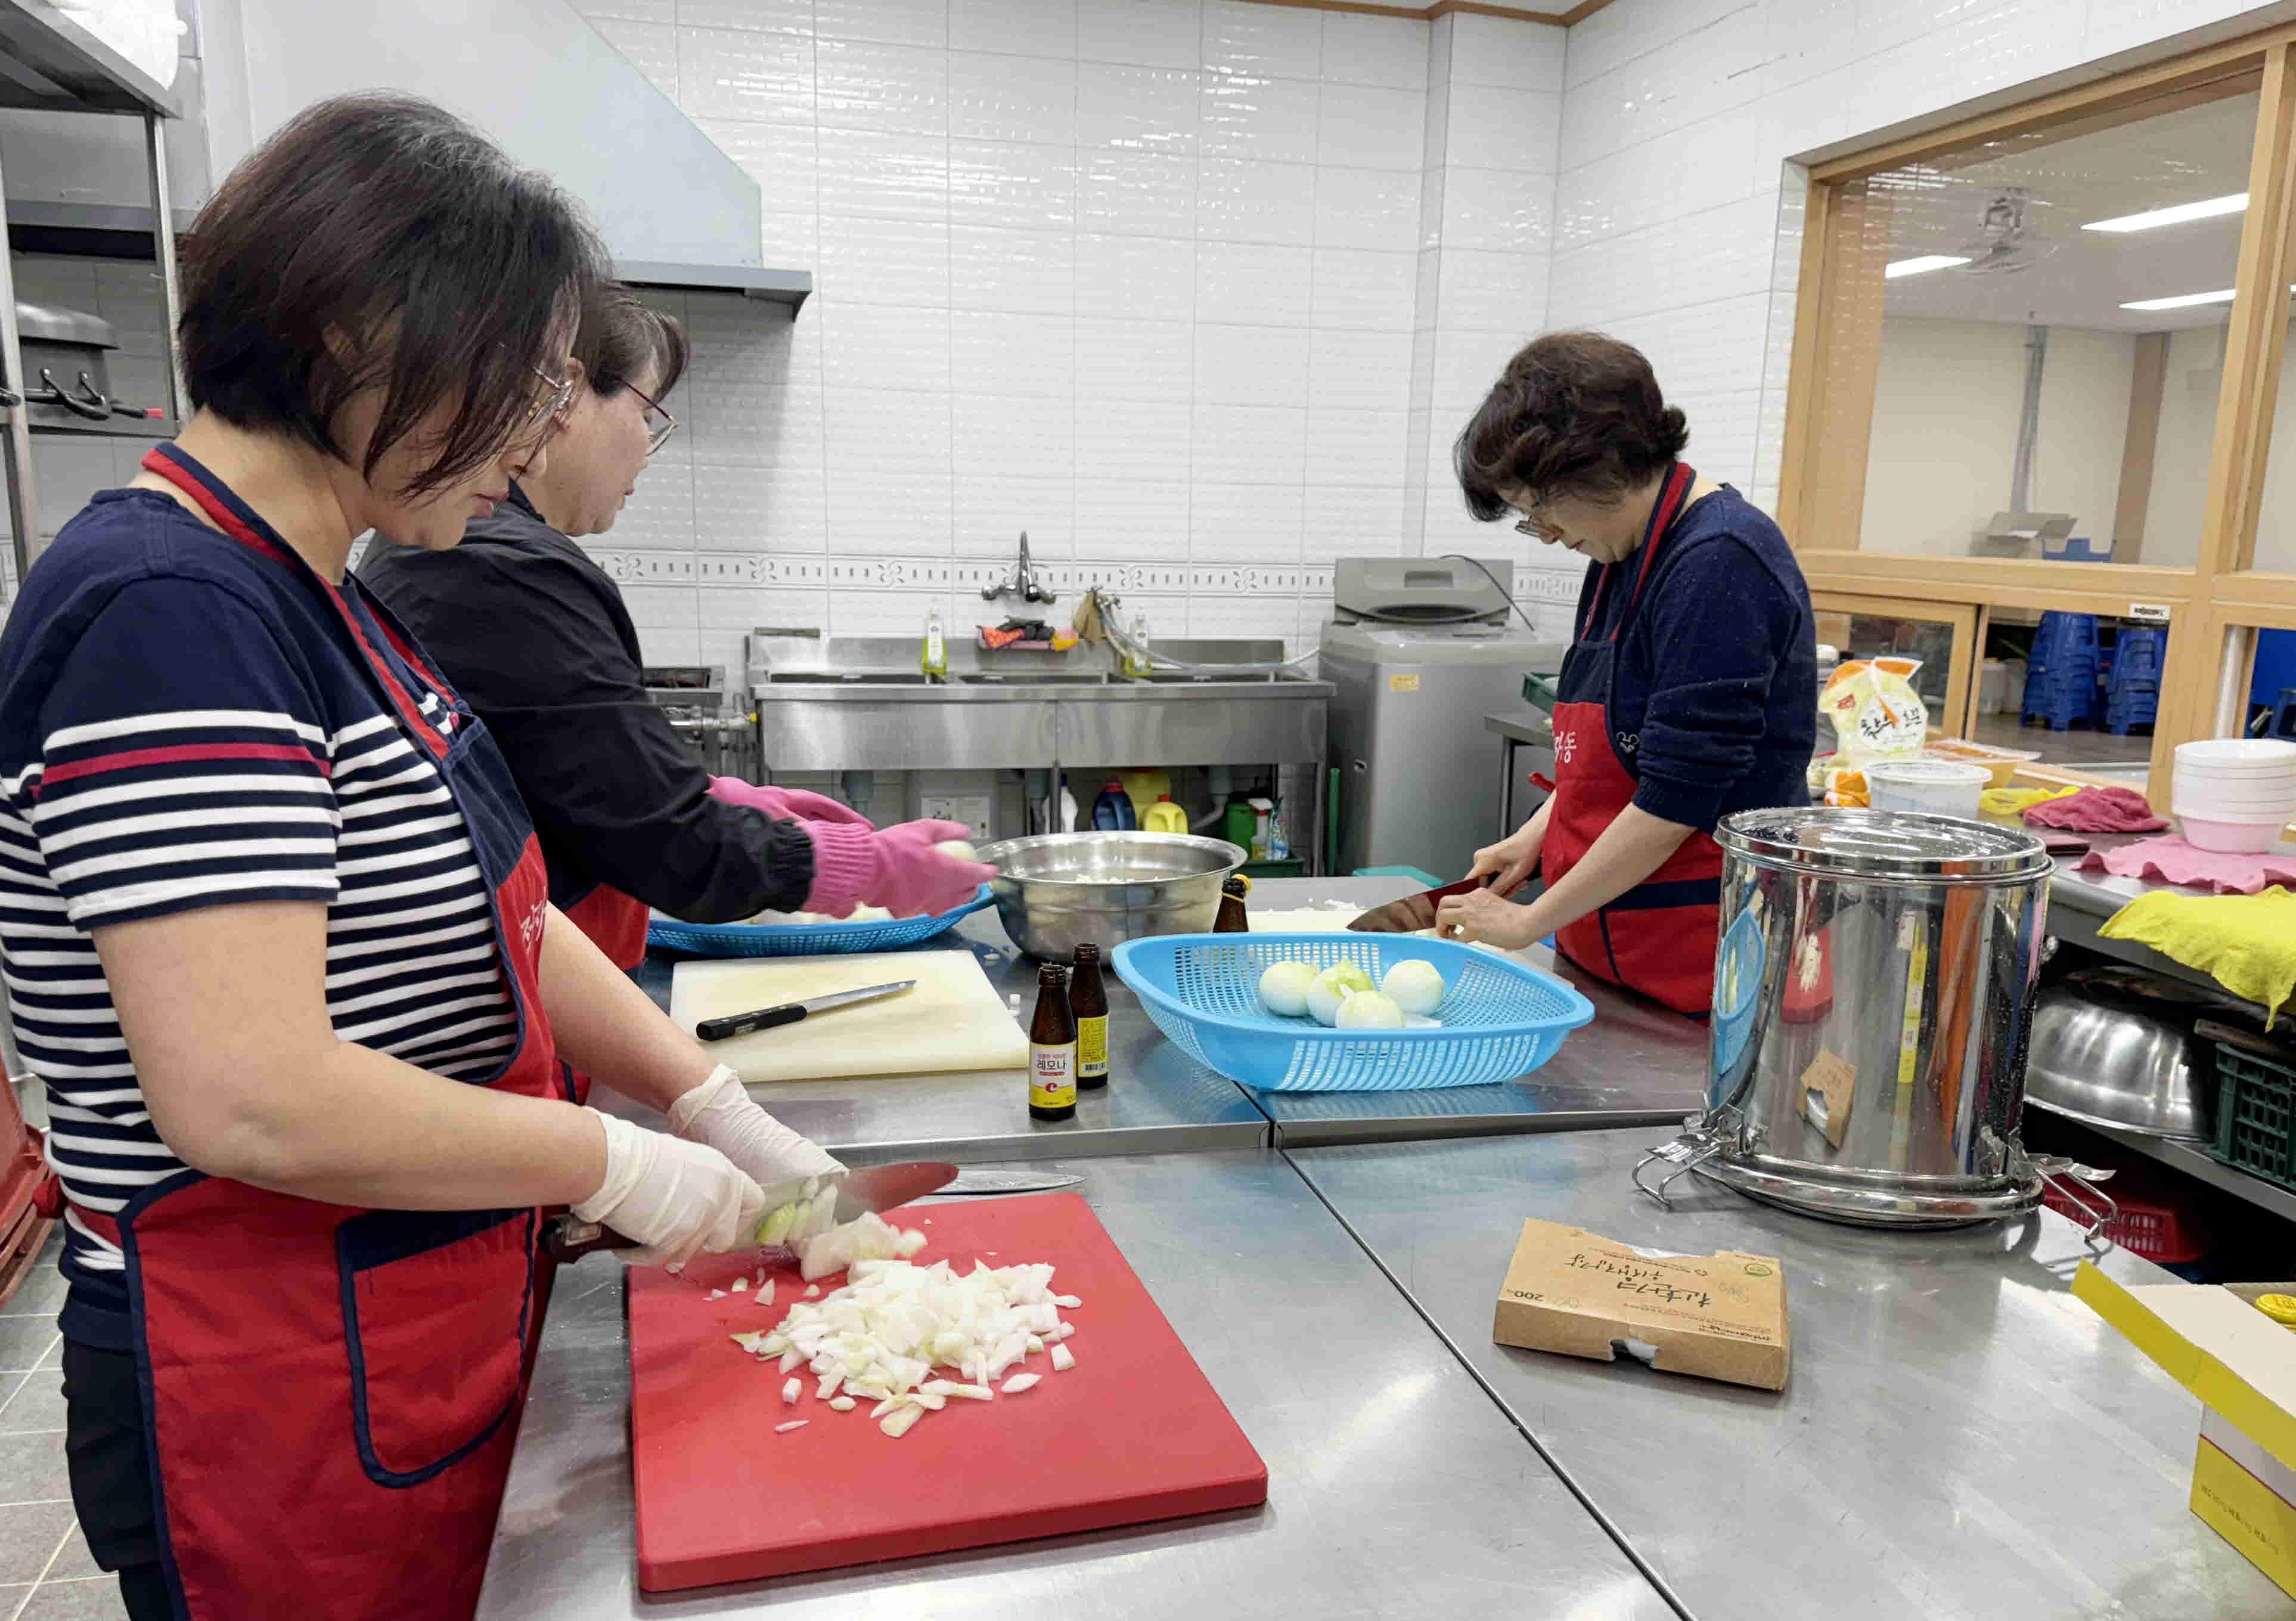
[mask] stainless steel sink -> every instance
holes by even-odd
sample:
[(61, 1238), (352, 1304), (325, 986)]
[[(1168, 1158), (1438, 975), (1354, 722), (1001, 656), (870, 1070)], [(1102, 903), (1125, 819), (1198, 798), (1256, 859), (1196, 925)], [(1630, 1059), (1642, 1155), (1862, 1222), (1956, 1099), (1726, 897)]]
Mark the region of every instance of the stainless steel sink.
[(931, 679), (917, 670), (914, 637), (824, 638), (818, 632), (758, 631), (751, 636), (750, 693), (757, 707), (763, 761), (776, 771), (1111, 768), (1144, 763), (1258, 766), (1323, 761), (1330, 684), (1272, 666), (1284, 655), (1281, 641), (1165, 641), (1158, 652), (1208, 667), (1200, 671), (1159, 671), (1145, 679), (1122, 677), (1111, 649), (1080, 646), (1062, 654), (1002, 654), (951, 640), (947, 679)]

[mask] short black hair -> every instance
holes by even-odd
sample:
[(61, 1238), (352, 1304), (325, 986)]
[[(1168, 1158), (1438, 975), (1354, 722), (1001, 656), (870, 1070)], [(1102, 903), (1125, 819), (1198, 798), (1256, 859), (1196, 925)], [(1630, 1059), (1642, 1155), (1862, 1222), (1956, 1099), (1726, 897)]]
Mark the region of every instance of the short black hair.
[(1666, 404), (1647, 358), (1631, 345), (1595, 331), (1569, 331), (1541, 335), (1514, 355), (1455, 445), (1454, 465), (1471, 514), (1483, 522), (1496, 521), (1511, 510), (1510, 490), (1526, 492), (1536, 502), (1570, 495), (1608, 503), (1664, 470), (1688, 444), (1685, 414)]
[(283, 434), (348, 462), (334, 425), (343, 406), (362, 389), (383, 389), (381, 410), (360, 470), (365, 477), (441, 402), (454, 402), (454, 416), (405, 493), (417, 494), (457, 481), (502, 450), (545, 385), (533, 372), (557, 366), (570, 341), (581, 300), (604, 272), (604, 252), (575, 203), (543, 175), (519, 167), (473, 127), (416, 97), (365, 92), (321, 101), (299, 114), (234, 169), (198, 216), (184, 243), (180, 346), (189, 401), (240, 428)]
[(589, 388), (602, 399), (617, 395), (651, 366), (658, 372), (653, 397), (665, 398), (676, 385), (689, 360), (689, 345), (683, 325), (673, 316), (648, 305), (630, 289), (615, 282), (596, 285), (585, 300), (572, 355), (583, 365)]

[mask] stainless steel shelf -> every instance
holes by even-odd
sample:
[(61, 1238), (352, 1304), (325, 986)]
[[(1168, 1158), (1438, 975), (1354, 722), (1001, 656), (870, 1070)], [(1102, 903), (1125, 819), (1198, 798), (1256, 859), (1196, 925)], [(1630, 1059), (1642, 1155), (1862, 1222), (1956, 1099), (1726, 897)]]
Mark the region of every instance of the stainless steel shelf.
[(29, 424), (33, 436), (125, 438), (157, 440), (174, 437), (179, 424), (169, 419), (131, 418), (114, 416), (108, 424), (75, 417), (70, 420), (35, 420)]
[(2191, 1141), (2158, 1138), (2086, 1120), (2082, 1124), (2121, 1145), (2284, 1219), (2296, 1221), (2296, 1194), (2253, 1175), (2221, 1164)]
[(150, 114), (170, 118), (180, 116), (180, 104), (172, 91), (151, 78), (56, 7), (41, 0), (0, 0), (0, 106), (51, 111)]

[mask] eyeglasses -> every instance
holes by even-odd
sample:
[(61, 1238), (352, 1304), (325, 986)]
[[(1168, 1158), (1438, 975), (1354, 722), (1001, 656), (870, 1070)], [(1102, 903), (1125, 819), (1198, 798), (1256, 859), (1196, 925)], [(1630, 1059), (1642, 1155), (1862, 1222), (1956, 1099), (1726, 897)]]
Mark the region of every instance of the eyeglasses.
[(626, 385), (644, 405), (643, 419), (650, 435), (647, 450), (649, 456), (658, 453), (675, 432), (678, 425), (677, 419), (659, 402), (634, 385)]
[(567, 370), (557, 376), (530, 365), (529, 369), (545, 386), (532, 399), (519, 425), (518, 436), (536, 435), (539, 439), (546, 437), (562, 424), (573, 401), (578, 383), (570, 363)]
[(1529, 538), (1543, 539), (1549, 538), (1559, 531), (1534, 513), (1524, 513), (1517, 509), (1519, 516), (1513, 526), (1515, 532)]

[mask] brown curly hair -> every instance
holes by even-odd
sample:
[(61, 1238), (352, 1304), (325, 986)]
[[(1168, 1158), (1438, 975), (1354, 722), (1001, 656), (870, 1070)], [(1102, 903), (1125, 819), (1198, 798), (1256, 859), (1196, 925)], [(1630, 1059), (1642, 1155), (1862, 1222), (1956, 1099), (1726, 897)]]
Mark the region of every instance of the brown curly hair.
[(1453, 459), (1468, 508), (1481, 522), (1497, 521), (1513, 509), (1505, 491), (1523, 492), (1539, 503), (1570, 496), (1607, 504), (1664, 470), (1685, 448), (1689, 436), (1685, 413), (1666, 405), (1649, 362), (1637, 349), (1598, 332), (1550, 333), (1534, 340), (1513, 357), (1456, 441)]

